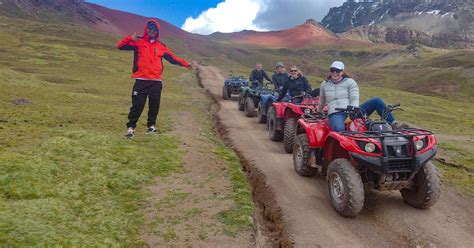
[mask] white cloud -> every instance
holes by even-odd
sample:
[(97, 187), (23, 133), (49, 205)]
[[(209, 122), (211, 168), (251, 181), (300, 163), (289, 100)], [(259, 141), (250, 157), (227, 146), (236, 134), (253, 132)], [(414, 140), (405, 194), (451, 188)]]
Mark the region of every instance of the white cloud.
[(220, 32), (233, 32), (240, 31), (244, 29), (257, 30), (264, 30), (253, 24), (253, 22), (256, 18), (258, 13), (266, 9), (265, 8), (262, 0), (226, 0), (223, 2), (218, 4), (215, 8), (211, 8), (203, 12), (196, 18), (188, 17), (181, 28), (189, 32), (204, 34), (208, 34), (219, 31)]
[(188, 17), (181, 28), (187, 31), (202, 34), (209, 34), (215, 32), (234, 32), (246, 29), (259, 31), (266, 30), (279, 30), (296, 26), (303, 23), (307, 19), (312, 18), (319, 21), (326, 15), (331, 7), (341, 6), (346, 0), (226, 0), (215, 7), (202, 12), (197, 18)]

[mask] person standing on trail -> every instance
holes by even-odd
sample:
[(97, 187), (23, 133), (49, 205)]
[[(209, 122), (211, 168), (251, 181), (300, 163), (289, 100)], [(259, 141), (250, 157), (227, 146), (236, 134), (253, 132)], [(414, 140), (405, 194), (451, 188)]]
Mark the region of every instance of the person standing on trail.
[[(291, 97), (293, 97), (298, 96), (306, 93), (310, 94), (312, 90), (311, 86), (305, 76), (303, 76), (301, 72), (297, 67), (297, 66), (294, 65), (290, 67), (290, 75), (286, 81), (283, 85), (283, 87), (277, 101), (281, 101), (285, 96), (288, 91)], [(295, 98), (292, 102), (298, 103), (302, 101), (302, 98)]]
[(179, 65), (190, 69), (191, 65), (187, 61), (176, 56), (159, 39), (160, 24), (155, 20), (149, 20), (146, 24), (142, 38), (135, 34), (127, 36), (118, 42), (117, 48), (121, 50), (133, 50), (134, 54), (133, 69), (132, 76), (135, 80), (132, 92), (132, 104), (128, 115), (127, 132), (126, 137), (133, 138), (137, 122), (144, 108), (147, 97), (149, 106), (147, 124), (147, 133), (156, 133), (156, 121), (159, 110), (162, 87), (162, 77), (163, 65), (162, 60), (163, 58), (172, 64)]
[(272, 79), (271, 81), (273, 84), (275, 88), (275, 90), (279, 91), (283, 88), (283, 84), (286, 82), (289, 77), (289, 75), (285, 70), (285, 68), (282, 62), (277, 62), (275, 67), (275, 71), (273, 75), (272, 74)]
[(258, 85), (253, 85), (254, 83), (254, 81), (258, 81), (259, 84), (263, 84), (263, 80), (265, 79), (270, 82), (271, 82), (271, 79), (266, 72), (262, 69), (262, 65), (261, 63), (257, 63), (255, 69), (251, 71), (251, 73), (249, 79), (252, 84), (253, 87)]
[[(359, 107), (359, 88), (356, 82), (345, 73), (345, 65), (339, 61), (334, 61), (331, 65), (329, 70), (330, 72), (326, 80), (322, 82), (320, 89), (320, 98), (318, 104), (317, 111), (321, 112), (326, 104), (328, 105), (329, 121), (330, 128), (334, 131), (344, 131), (345, 127), (346, 113), (335, 110), (337, 108), (346, 108), (349, 106)], [(368, 100), (360, 105), (361, 110), (368, 115), (372, 114), (375, 110), (382, 117), (386, 105), (380, 97), (376, 97)], [(391, 124), (393, 129), (405, 128), (409, 126), (404, 123), (400, 123), (395, 120), (394, 116), (391, 113), (387, 115), (386, 121)]]

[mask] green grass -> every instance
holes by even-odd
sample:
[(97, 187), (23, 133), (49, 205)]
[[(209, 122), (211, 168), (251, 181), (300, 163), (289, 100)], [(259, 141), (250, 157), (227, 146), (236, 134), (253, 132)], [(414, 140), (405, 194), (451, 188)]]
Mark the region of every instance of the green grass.
[[(8, 46), (1, 48), (0, 69), (0, 136), (0, 243), (4, 246), (144, 246), (139, 233), (144, 223), (143, 209), (150, 196), (145, 187), (151, 183), (155, 177), (166, 177), (172, 173), (181, 173), (181, 160), (180, 139), (167, 132), (174, 129), (174, 111), (182, 111), (189, 107), (181, 103), (188, 83), (195, 84), (195, 80), (179, 83), (178, 78), (185, 70), (172, 66), (167, 66), (164, 76), (164, 90), (158, 124), (161, 135), (145, 136), (145, 117), (140, 119), (135, 140), (128, 140), (123, 137), (133, 83), (130, 74), (133, 53), (117, 51), (114, 47), (119, 37), (97, 32), (75, 25), (46, 24), (0, 16), (0, 39), (9, 41)], [(209, 125), (207, 110), (209, 99), (193, 99), (188, 104), (203, 103), (206, 108), (197, 113)], [(176, 231), (171, 227), (161, 234), (169, 241), (176, 239)], [(184, 213), (189, 218), (200, 217), (200, 209)], [(169, 204), (187, 195), (176, 194)], [(204, 228), (200, 235), (204, 240), (207, 236)], [(249, 196), (247, 204), (253, 205)], [(14, 102), (22, 102), (27, 104), (19, 105)], [(165, 221), (156, 220), (157, 225)], [(188, 77), (193, 77), (191, 73), (187, 72)]]
[[(134, 140), (127, 140), (123, 137), (132, 81), (129, 77), (130, 55), (114, 50), (116, 37), (77, 27), (68, 27), (54, 24), (49, 25), (15, 19), (0, 17), (2, 23), (9, 25), (0, 26), (0, 39), (9, 41), (9, 48), (2, 51), (0, 74), (2, 78), (0, 100), (1, 131), (0, 150), (0, 244), (7, 246), (51, 246), (55, 245), (72, 246), (141, 246), (143, 241), (138, 237), (143, 220), (142, 205), (147, 199), (147, 193), (144, 188), (155, 176), (165, 177), (174, 172), (179, 172), (181, 164), (178, 138), (166, 133), (173, 121), (170, 116), (171, 105), (178, 103), (165, 94), (163, 110), (160, 114), (159, 129), (164, 133), (156, 136), (145, 136), (143, 119), (139, 124), (138, 137)], [(27, 99), (26, 105), (15, 105), (15, 99)], [(15, 36), (10, 35), (15, 30)]]
[(252, 214), (255, 210), (255, 206), (251, 200), (251, 190), (242, 171), (238, 157), (232, 150), (222, 145), (221, 145), (212, 150), (218, 157), (227, 162), (229, 169), (229, 176), (232, 182), (234, 190), (233, 198), (236, 205), (232, 209), (220, 212), (218, 215), (219, 220), (226, 224), (226, 228), (225, 232), (231, 235), (236, 235), (241, 228), (246, 228), (253, 227), (253, 223)]

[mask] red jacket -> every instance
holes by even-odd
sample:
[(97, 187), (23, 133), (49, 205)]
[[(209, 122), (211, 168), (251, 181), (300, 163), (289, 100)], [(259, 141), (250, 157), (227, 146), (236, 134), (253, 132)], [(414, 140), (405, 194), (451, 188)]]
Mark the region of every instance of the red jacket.
[[(159, 33), (154, 42), (150, 43), (150, 38), (147, 34), (146, 30), (147, 26), (145, 24), (144, 35), (138, 41), (134, 41), (131, 36), (127, 36), (117, 43), (117, 48), (121, 50), (134, 50), (134, 55), (133, 70), (132, 77), (135, 78), (147, 80), (161, 80), (162, 78), (163, 65), (162, 60), (164, 58), (171, 63), (183, 66), (188, 68), (190, 66), (188, 62), (176, 56), (167, 48), (165, 44), (159, 41)], [(158, 22), (154, 20), (150, 20), (146, 23), (154, 22), (158, 28), (158, 33), (160, 27)]]

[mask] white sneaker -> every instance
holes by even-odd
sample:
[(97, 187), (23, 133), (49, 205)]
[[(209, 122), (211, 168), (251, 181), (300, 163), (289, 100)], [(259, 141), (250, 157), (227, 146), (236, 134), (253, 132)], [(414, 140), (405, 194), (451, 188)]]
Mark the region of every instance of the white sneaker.
[(147, 133), (156, 133), (157, 131), (155, 127), (156, 126), (151, 126), (147, 128)]
[(132, 139), (134, 136), (134, 129), (130, 127), (127, 129), (127, 134), (125, 135), (127, 138)]

